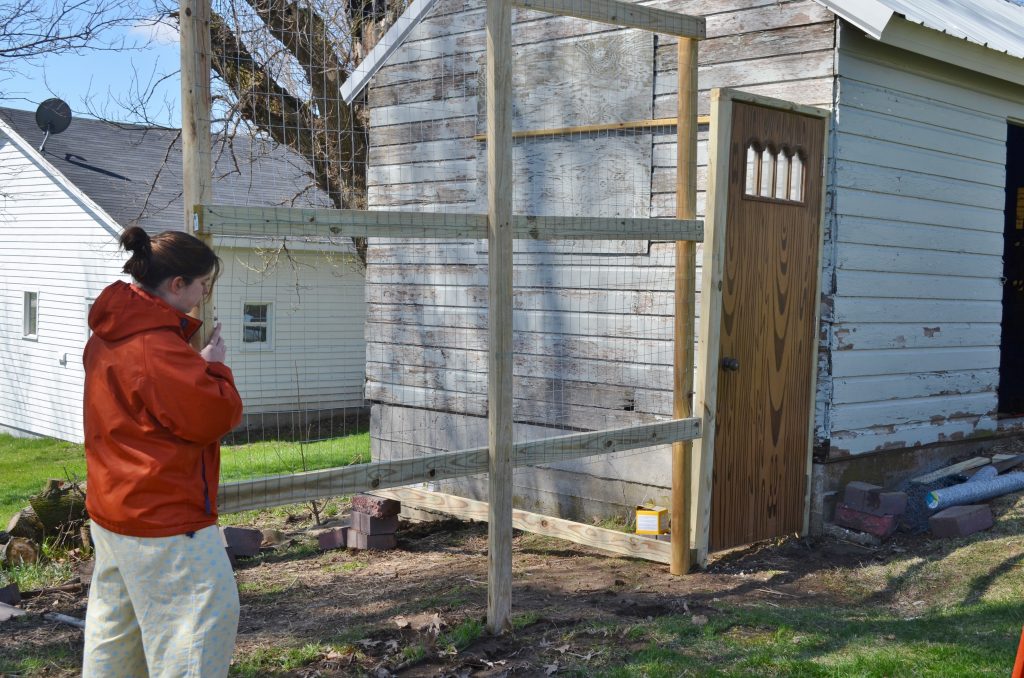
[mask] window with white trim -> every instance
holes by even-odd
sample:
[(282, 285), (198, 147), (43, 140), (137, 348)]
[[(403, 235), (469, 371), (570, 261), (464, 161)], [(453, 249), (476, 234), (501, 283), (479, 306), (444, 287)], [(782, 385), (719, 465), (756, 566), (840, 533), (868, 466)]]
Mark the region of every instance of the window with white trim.
[(25, 291), (23, 299), (23, 338), (36, 339), (38, 335), (38, 315), (39, 311), (38, 302), (38, 292), (33, 292)]
[(273, 315), (272, 304), (267, 302), (243, 302), (242, 315), (243, 319), (242, 326), (242, 347), (250, 349), (272, 349), (273, 324)]

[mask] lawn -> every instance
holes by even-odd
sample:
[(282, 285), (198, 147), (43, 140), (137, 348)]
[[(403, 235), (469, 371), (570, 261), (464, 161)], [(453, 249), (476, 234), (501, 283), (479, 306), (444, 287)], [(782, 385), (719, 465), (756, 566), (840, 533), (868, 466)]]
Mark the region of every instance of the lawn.
[[(0, 529), (4, 526), (12, 515), (26, 505), (29, 496), (40, 491), (49, 478), (85, 480), (85, 466), (83, 446), (51, 439), (24, 439), (0, 433)], [(344, 437), (304, 444), (270, 441), (223, 447), (221, 480), (227, 482), (249, 478), (325, 468), (369, 461), (369, 435), (366, 431)]]

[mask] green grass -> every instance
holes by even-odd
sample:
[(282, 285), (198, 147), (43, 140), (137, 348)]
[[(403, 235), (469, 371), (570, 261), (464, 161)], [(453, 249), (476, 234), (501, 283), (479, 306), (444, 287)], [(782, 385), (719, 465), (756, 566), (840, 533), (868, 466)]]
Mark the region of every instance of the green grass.
[[(0, 507), (0, 520), (5, 524), (12, 515), (26, 505), (30, 495), (38, 493), (49, 478), (85, 480), (85, 464), (83, 446), (52, 439), (26, 439), (0, 434)], [(365, 462), (369, 461), (369, 432), (361, 432), (342, 438), (304, 444), (271, 441), (235, 446), (225, 446), (222, 451), (221, 479), (225, 482), (267, 475), (283, 474)]]
[(484, 629), (483, 625), (479, 620), (473, 619), (467, 619), (449, 631), (441, 634), (438, 638), (438, 645), (443, 647), (448, 646), (460, 651), (469, 646), (479, 638), (483, 633)]
[(0, 434), (0, 477), (3, 481), (0, 485), (0, 530), (5, 525), (11, 516), (26, 505), (29, 496), (39, 492), (49, 478), (85, 480), (85, 460), (82, 446), (52, 439), (30, 439), (18, 438), (5, 434)]
[(644, 625), (631, 628), (624, 634), (635, 648), (620, 652), (604, 669), (587, 674), (610, 678), (678, 676), (805, 676), (809, 677), (962, 676), (1006, 676), (1011, 670), (1024, 616), (1024, 602), (974, 604), (943, 612), (933, 611), (918, 617), (900, 617), (887, 610), (856, 607), (773, 608), (763, 605), (721, 607), (706, 625), (695, 625), (689, 616), (661, 616)]

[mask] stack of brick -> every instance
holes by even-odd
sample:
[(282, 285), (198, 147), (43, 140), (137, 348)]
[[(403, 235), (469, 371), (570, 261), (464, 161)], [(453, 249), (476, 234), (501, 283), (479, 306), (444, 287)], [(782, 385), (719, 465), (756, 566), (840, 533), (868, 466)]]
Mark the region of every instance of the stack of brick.
[(835, 523), (842, 527), (870, 534), (881, 539), (888, 537), (896, 530), (898, 518), (907, 508), (907, 496), (905, 492), (887, 491), (880, 487), (866, 482), (855, 481), (848, 484), (844, 490), (843, 501), (836, 509)]
[(353, 496), (352, 503), (351, 523), (347, 532), (346, 541), (347, 548), (381, 550), (394, 549), (397, 545), (396, 533), (398, 526), (398, 515), (401, 509), (401, 502), (366, 494)]

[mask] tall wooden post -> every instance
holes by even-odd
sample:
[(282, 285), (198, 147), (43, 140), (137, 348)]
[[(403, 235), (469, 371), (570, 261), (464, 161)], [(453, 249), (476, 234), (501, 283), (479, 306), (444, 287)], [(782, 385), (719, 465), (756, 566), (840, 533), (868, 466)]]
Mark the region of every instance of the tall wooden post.
[[(211, 50), (210, 21), (211, 14), (210, 0), (180, 0), (179, 12), (181, 77), (181, 94), (184, 230), (206, 239), (197, 229), (194, 218), (194, 206), (212, 203), (211, 138), (210, 134), (211, 100), (210, 88)], [(202, 300), (194, 313), (204, 323), (203, 330), (192, 339), (197, 347), (205, 344), (207, 335), (212, 329), (213, 308)]]
[[(697, 66), (698, 40), (680, 37), (678, 43), (678, 99), (676, 216), (680, 219), (694, 219), (696, 215), (697, 117)], [(673, 417), (680, 418), (692, 417), (692, 404), (694, 357), (694, 310), (696, 271), (695, 243), (679, 240), (676, 244), (673, 407)], [(672, 452), (671, 573), (676, 575), (686, 574), (691, 568), (690, 536), (691, 508), (692, 441), (674, 442)]]
[(512, 282), (512, 204), (513, 196), (511, 112), (511, 6), (509, 0), (487, 0), (486, 27), (487, 57), (487, 159), (489, 307), (488, 416), (489, 448), (488, 629), (493, 633), (502, 633), (509, 625), (511, 608), (512, 538), (512, 370)]

